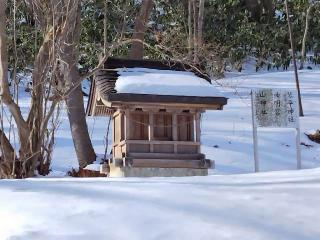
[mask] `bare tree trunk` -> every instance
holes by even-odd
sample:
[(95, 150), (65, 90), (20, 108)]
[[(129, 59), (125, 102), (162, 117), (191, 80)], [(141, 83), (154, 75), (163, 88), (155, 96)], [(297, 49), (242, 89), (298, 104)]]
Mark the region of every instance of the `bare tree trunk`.
[[(25, 171), (28, 171), (27, 168), (30, 168), (30, 174), (36, 169), (38, 161), (40, 160), (40, 156), (42, 141), (42, 126), (44, 118), (43, 105), (44, 94), (44, 89), (47, 78), (47, 74), (49, 70), (50, 55), (51, 41), (51, 34), (47, 33), (41, 46), (34, 62), (34, 67), (32, 75), (33, 87), (31, 98), (31, 107), (29, 115), (27, 120), (28, 124), (28, 128), (30, 132), (28, 141), (26, 141), (27, 145), (25, 147), (23, 143), (20, 144), (20, 158), (26, 160), (28, 166), (25, 166)], [(29, 148), (31, 151), (31, 157), (27, 149)]]
[(300, 70), (304, 68), (304, 64), (306, 56), (306, 43), (308, 35), (309, 29), (309, 25), (311, 17), (312, 10), (314, 6), (311, 2), (307, 10), (306, 14), (305, 27), (303, 39), (302, 45), (301, 56), (300, 66), (299, 68)]
[[(87, 125), (85, 116), (83, 96), (81, 86), (77, 86), (74, 90), (70, 92), (66, 101), (67, 106), (68, 110), (68, 115), (72, 137), (80, 168), (83, 168), (95, 161), (96, 157), (90, 138)], [(79, 80), (79, 74), (78, 70), (75, 65), (70, 72), (70, 80), (76, 84)]]
[(108, 0), (104, 0), (104, 22), (103, 20), (104, 25), (104, 29), (103, 33), (104, 37), (103, 40), (104, 38), (104, 47), (103, 51), (105, 55), (107, 52), (107, 25), (108, 21), (107, 20), (108, 4)]
[(149, 17), (154, 4), (154, 0), (142, 0), (140, 12), (139, 13), (135, 20), (134, 32), (132, 37), (133, 41), (129, 54), (129, 57), (133, 59), (142, 59), (143, 57), (143, 42), (146, 29), (146, 24)]
[(304, 116), (303, 111), (301, 95), (300, 89), (300, 85), (298, 76), (298, 72), (296, 60), (295, 43), (294, 43), (292, 27), (290, 17), (290, 13), (288, 4), (288, 0), (285, 0), (285, 6), (287, 18), (288, 28), (290, 40), (292, 52), (292, 56), (294, 65), (295, 78), (296, 86), (298, 94), (299, 108), (299, 114), (301, 117)]
[(3, 159), (0, 159), (4, 161), (9, 160), (13, 160), (14, 158), (14, 150), (11, 144), (6, 136), (2, 130), (0, 129), (0, 146), (1, 157), (2, 155)]
[(15, 157), (14, 150), (11, 144), (6, 136), (2, 130), (0, 130), (0, 154), (1, 152), (0, 159), (0, 179), (3, 178), (11, 178), (12, 174), (12, 165), (14, 161)]
[(196, 64), (198, 61), (198, 37), (197, 39), (198, 33), (198, 13), (197, 0), (192, 0), (193, 2), (193, 19), (194, 25), (193, 23), (194, 29), (194, 35), (193, 33), (194, 41), (194, 58), (193, 60)]
[[(6, 13), (7, 1), (1, 0), (0, 3), (0, 98), (1, 102), (7, 106), (14, 119), (16, 123), (19, 137), (20, 145), (20, 153), (24, 153), (24, 155), (20, 156), (25, 163), (28, 157), (28, 160), (32, 158), (32, 154), (29, 143), (29, 135), (30, 131), (26, 121), (24, 120), (19, 107), (14, 101), (11, 95), (8, 80), (8, 63), (7, 50), (6, 21)], [(5, 134), (1, 128), (1, 146), (2, 157), (0, 167), (0, 178), (12, 178), (15, 174), (14, 172), (15, 166), (12, 165), (15, 164), (15, 157), (13, 148)], [(25, 170), (23, 174), (30, 176), (34, 173), (28, 169), (23, 169)]]
[(205, 0), (199, 0), (199, 6), (198, 23), (198, 34), (197, 38), (198, 44), (198, 48), (201, 48), (203, 44), (203, 29), (204, 13), (204, 8)]
[(189, 53), (188, 53), (190, 58), (193, 57), (192, 61), (195, 63), (199, 63), (199, 51), (201, 50), (203, 43), (203, 28), (204, 10), (204, 6), (205, 0), (189, 0), (188, 3), (188, 47)]
[[(11, 109), (16, 109), (17, 107), (12, 101), (9, 90), (8, 79), (8, 65), (6, 33), (6, 16), (5, 12), (6, 8), (6, 1), (1, 0), (0, 3), (0, 104), (4, 102), (12, 105)], [(7, 162), (13, 161), (14, 157), (14, 150), (4, 132), (0, 128), (0, 165), (7, 164)], [(0, 178), (7, 175), (11, 174), (10, 167), (8, 171), (3, 171), (3, 165), (0, 168)], [(1, 119), (1, 128), (4, 127), (2, 123), (3, 119)], [(4, 116), (0, 116), (1, 118)]]
[(193, 39), (192, 22), (192, 9), (193, 5), (192, 4), (192, 0), (188, 0), (188, 50), (189, 58), (193, 57), (192, 56), (193, 48)]
[(6, 6), (6, 0), (1, 0), (0, 5), (0, 91), (1, 101), (8, 107), (14, 118), (17, 124), (18, 131), (23, 135), (27, 135), (29, 133), (26, 131), (27, 127), (27, 123), (23, 118), (19, 107), (13, 100), (10, 94), (8, 79), (8, 66), (7, 47), (6, 38), (7, 38), (5, 30), (6, 30), (6, 12), (5, 14)]
[(96, 157), (90, 138), (87, 125), (82, 92), (79, 72), (77, 67), (78, 57), (78, 46), (80, 39), (80, 19), (81, 15), (80, 8), (80, 0), (70, 0), (68, 7), (69, 11), (66, 15), (65, 25), (61, 36), (59, 54), (63, 61), (61, 63), (60, 70), (67, 87), (75, 87), (67, 96), (66, 101), (71, 132), (79, 165), (82, 168), (95, 161)]
[(7, 2), (5, 0), (1, 0), (0, 3), (0, 85), (0, 91), (1, 101), (5, 93), (9, 88), (8, 83), (7, 85), (8, 71), (8, 64), (6, 36), (6, 16), (5, 11), (7, 6)]

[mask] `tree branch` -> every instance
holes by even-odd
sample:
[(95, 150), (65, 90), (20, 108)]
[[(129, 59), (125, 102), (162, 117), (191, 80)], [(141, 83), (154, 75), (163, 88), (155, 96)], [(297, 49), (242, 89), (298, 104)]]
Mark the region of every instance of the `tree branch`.
[(10, 112), (13, 116), (17, 124), (19, 131), (22, 132), (23, 128), (27, 128), (27, 124), (22, 115), (20, 108), (14, 101), (11, 96), (10, 91), (8, 79), (8, 67), (7, 44), (7, 38), (5, 30), (6, 30), (6, 16), (5, 12), (6, 8), (6, 1), (1, 1), (0, 6), (0, 98), (3, 102), (9, 109)]
[(0, 149), (2, 153), (3, 159), (0, 158), (0, 162), (1, 160), (8, 161), (13, 161), (14, 157), (14, 150), (11, 144), (3, 131), (0, 128)]

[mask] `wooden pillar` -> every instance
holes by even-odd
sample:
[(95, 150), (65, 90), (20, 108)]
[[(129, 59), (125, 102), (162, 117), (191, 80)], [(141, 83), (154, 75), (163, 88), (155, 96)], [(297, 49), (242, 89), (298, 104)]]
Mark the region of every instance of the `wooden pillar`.
[[(130, 140), (130, 112), (129, 110), (125, 110), (125, 115), (124, 119), (125, 123), (124, 122), (125, 130), (124, 128), (125, 133), (124, 140), (127, 141), (125, 140)], [(130, 147), (128, 143), (126, 143), (126, 154), (130, 153), (129, 152), (129, 147)]]
[(123, 110), (120, 110), (119, 113), (119, 117), (118, 115), (119, 121), (119, 130), (118, 128), (119, 136), (118, 143), (119, 143), (123, 140), (125, 139), (125, 131), (123, 121), (124, 118), (123, 117), (124, 113)]
[(125, 125), (124, 123), (125, 127), (125, 140), (129, 140), (130, 138), (130, 114), (129, 110), (125, 110), (125, 119), (124, 117)]
[(149, 118), (148, 133), (148, 137), (150, 144), (150, 151), (151, 153), (155, 151), (153, 149), (153, 145), (152, 141), (154, 140), (154, 114), (151, 110), (149, 113)]
[(115, 143), (115, 120), (114, 115), (113, 113), (112, 120), (112, 154), (114, 159), (115, 157), (115, 145), (114, 147)]
[(201, 115), (200, 113), (196, 113), (195, 116), (195, 140), (196, 142), (200, 142), (201, 131), (200, 127), (200, 123)]
[(172, 116), (172, 138), (174, 139), (171, 139), (175, 142), (174, 145), (174, 153), (177, 153), (178, 151), (177, 147), (177, 143), (176, 143), (178, 140), (178, 127), (177, 114), (174, 112)]
[[(195, 115), (195, 142), (199, 142), (200, 144), (201, 138), (201, 126), (200, 128), (201, 121), (200, 123), (201, 117), (201, 115), (198, 111)], [(200, 153), (200, 145), (198, 148), (198, 153)]]

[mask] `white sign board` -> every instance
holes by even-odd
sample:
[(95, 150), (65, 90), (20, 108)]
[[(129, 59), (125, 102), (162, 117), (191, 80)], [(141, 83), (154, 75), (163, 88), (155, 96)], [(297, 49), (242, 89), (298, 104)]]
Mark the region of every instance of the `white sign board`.
[(257, 130), (259, 127), (270, 128), (296, 128), (296, 140), (297, 162), (297, 168), (300, 169), (301, 167), (300, 134), (299, 123), (299, 110), (297, 102), (297, 92), (294, 90), (272, 89), (257, 89), (252, 91), (252, 113), (253, 129), (254, 149), (255, 171), (258, 172), (259, 170), (258, 151), (258, 145)]
[(298, 128), (298, 120), (299, 116), (298, 113), (297, 96), (296, 91), (292, 90), (266, 89), (258, 89), (252, 91), (253, 103), (253, 112), (255, 124), (258, 127), (270, 127), (293, 128)]

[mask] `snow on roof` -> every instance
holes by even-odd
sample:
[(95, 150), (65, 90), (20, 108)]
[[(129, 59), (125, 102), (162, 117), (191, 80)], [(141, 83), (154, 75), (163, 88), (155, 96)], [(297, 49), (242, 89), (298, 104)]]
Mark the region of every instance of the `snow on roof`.
[(222, 97), (222, 94), (211, 84), (206, 80), (195, 75), (194, 73), (190, 72), (167, 70), (161, 70), (145, 68), (119, 68), (117, 69), (119, 76), (116, 82), (115, 88), (118, 93), (151, 94), (160, 95), (191, 96), (204, 97)]

